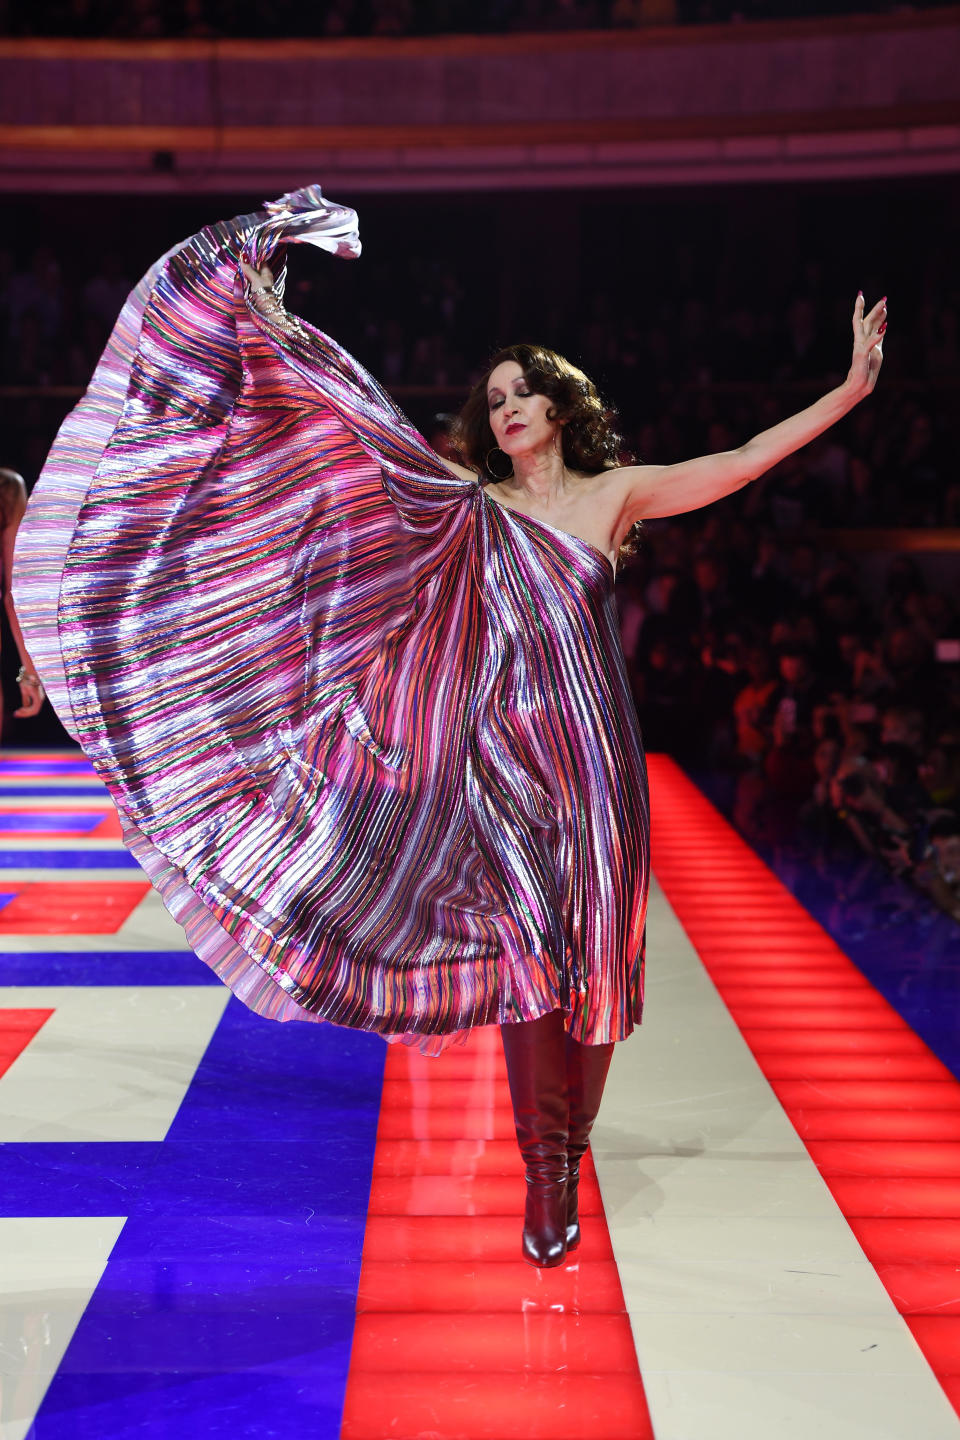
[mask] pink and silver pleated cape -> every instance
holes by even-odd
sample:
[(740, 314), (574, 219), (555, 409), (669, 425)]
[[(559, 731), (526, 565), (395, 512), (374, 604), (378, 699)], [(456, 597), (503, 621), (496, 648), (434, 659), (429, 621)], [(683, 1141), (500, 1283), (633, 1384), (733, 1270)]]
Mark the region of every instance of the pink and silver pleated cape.
[(64, 422), (29, 505), (17, 546), (13, 591), (29, 647), (59, 714), (111, 792), (128, 845), (197, 953), (252, 1010), (275, 1019), (321, 1019), (438, 1049), (477, 1025), (531, 1019), (562, 1007), (570, 1034), (589, 1044), (625, 1038), (642, 1014), (650, 817), (645, 764), (621, 648), (609, 559), (586, 541), (500, 505), (479, 483), (451, 474), (374, 379), (331, 338), (304, 323), (291, 334), (248, 307), (239, 258), (281, 271), (287, 243), (306, 242), (347, 257), (359, 253), (355, 214), (308, 188), (194, 236), (155, 264), (129, 297), (86, 395)]

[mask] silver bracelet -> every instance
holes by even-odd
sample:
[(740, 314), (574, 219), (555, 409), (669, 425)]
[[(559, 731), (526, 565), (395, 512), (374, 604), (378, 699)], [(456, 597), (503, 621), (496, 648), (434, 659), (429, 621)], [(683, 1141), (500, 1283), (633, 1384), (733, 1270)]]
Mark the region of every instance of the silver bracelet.
[(39, 676), (34, 673), (27, 670), (25, 665), (21, 664), (16, 677), (16, 683), (21, 684), (26, 684), (40, 688), (43, 688), (43, 683)]
[[(291, 316), (287, 311), (272, 286), (259, 288), (251, 287), (252, 308), (268, 322), (288, 333), (298, 335), (302, 333), (299, 317)], [(263, 305), (257, 302), (261, 294), (270, 297)]]

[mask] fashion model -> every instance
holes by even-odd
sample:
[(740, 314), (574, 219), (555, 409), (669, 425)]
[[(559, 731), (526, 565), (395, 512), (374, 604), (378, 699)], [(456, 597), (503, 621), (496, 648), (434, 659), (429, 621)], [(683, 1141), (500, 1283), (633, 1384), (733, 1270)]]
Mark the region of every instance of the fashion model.
[(844, 415), (877, 381), (887, 309), (855, 301), (853, 363), (844, 385), (736, 450), (669, 466), (617, 464), (617, 443), (590, 380), (551, 350), (521, 346), (497, 354), (461, 414), (461, 465), (438, 457), (369, 374), (333, 341), (283, 309), (284, 246), (303, 241), (348, 257), (359, 254), (355, 214), (310, 187), (192, 237), (155, 264), (129, 298), (85, 397), (65, 422), (27, 511), (16, 553), (15, 595), (32, 657), (58, 710), (111, 790), (128, 844), (197, 952), (254, 1011), (279, 1020), (313, 1019), (366, 1029), (436, 1052), (476, 1026), (500, 1024), (528, 1189), (522, 1252), (536, 1266), (558, 1265), (578, 1242), (577, 1179), (613, 1050), (642, 1017), (650, 819), (645, 764), (620, 643), (613, 586), (620, 547), (637, 521), (694, 510), (741, 487)]

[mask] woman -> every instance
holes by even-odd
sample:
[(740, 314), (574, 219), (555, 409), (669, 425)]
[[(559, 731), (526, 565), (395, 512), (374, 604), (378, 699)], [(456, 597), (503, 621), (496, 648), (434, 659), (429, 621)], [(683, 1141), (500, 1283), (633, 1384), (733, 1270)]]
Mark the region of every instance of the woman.
[[(875, 382), (884, 309), (855, 307), (855, 363), (846, 386), (738, 451), (677, 466), (617, 466), (592, 385), (550, 351), (504, 351), (466, 405), (463, 421), (466, 466), (438, 458), (369, 375), (331, 339), (286, 313), (268, 261), (277, 247), (300, 240), (348, 257), (359, 254), (355, 215), (308, 187), (247, 216), (207, 228), (154, 265), (125, 306), (86, 398), (67, 420), (34, 494), (18, 554), (17, 597), (48, 692), (115, 796), (126, 841), (199, 954), (253, 1010), (276, 1019), (326, 1019), (438, 1050), (475, 1026), (500, 1022), (529, 1188), (522, 1251), (536, 1265), (558, 1265), (577, 1240), (576, 1179), (613, 1047), (641, 1018), (648, 864), (647, 780), (617, 629), (612, 586), (617, 552), (636, 520), (695, 508), (745, 483), (843, 415)], [(488, 461), (503, 477), (495, 488), (479, 481)]]
[[(20, 663), (16, 679), (20, 689), (21, 705), (13, 712), (16, 718), (29, 718), (37, 714), (42, 706), (44, 695), (43, 686), (26, 648), (14, 606), (11, 585), (11, 576), (16, 535), (26, 508), (27, 496), (24, 480), (18, 472), (0, 467), (0, 561), (2, 565), (2, 576), (4, 607)], [(0, 693), (0, 729), (3, 721), (3, 699)]]

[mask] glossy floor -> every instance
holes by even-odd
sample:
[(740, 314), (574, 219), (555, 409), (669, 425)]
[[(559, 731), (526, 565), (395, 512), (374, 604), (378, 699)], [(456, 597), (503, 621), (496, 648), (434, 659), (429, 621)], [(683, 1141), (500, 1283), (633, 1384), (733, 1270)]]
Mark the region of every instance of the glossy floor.
[(573, 1440), (768, 1440), (772, 1435), (830, 1440), (957, 1440), (960, 1424), (930, 1364), (949, 1388), (954, 1370), (960, 1127), (955, 1078), (668, 763), (653, 759), (655, 842), (647, 1020), (617, 1052), (584, 1185), (584, 1245), (561, 1270), (537, 1273), (517, 1258), (522, 1187), (496, 1034), (484, 1031), (436, 1062), (333, 1027), (259, 1021), (212, 979), (126, 861), (105, 796), (76, 756), (0, 756), (0, 1402), (1, 1440), (250, 1437), (323, 1440), (504, 1440), (515, 1435)]

